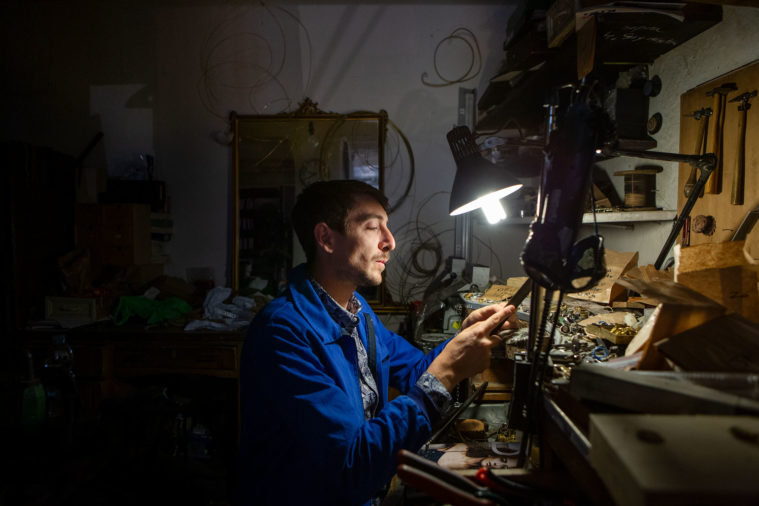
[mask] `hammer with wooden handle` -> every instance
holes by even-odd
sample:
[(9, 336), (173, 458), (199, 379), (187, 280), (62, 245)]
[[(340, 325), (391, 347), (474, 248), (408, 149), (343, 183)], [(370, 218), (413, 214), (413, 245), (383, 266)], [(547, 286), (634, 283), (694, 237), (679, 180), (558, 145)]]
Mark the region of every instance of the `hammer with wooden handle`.
[(717, 158), (717, 164), (712, 174), (705, 187), (705, 193), (710, 194), (717, 194), (721, 192), (723, 134), (725, 118), (725, 114), (726, 94), (737, 89), (736, 83), (724, 83), (705, 93), (713, 98), (713, 103), (712, 107), (714, 119), (713, 120), (713, 127), (707, 140), (707, 145), (706, 152), (714, 154)]
[(738, 145), (736, 153), (736, 160), (732, 183), (731, 204), (736, 205), (742, 205), (744, 201), (745, 161), (746, 126), (747, 112), (751, 105), (748, 100), (757, 95), (757, 90), (744, 93), (730, 100), (730, 102), (739, 102), (738, 109), (740, 113), (738, 119)]
[[(695, 154), (704, 154), (706, 151), (706, 141), (708, 130), (709, 118), (712, 114), (712, 109), (707, 107), (695, 111), (689, 115), (695, 118), (699, 123), (696, 145)], [(697, 180), (697, 170), (695, 166), (692, 166), (689, 176), (684, 185), (684, 197), (689, 197)], [(700, 195), (702, 197), (703, 195), (703, 187)]]

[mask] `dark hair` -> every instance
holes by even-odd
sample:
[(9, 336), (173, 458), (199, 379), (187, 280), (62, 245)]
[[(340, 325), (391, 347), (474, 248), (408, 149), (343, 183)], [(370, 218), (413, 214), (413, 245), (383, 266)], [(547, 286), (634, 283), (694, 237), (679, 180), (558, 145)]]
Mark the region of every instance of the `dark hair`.
[(355, 180), (331, 180), (312, 183), (301, 192), (296, 201), (291, 215), (293, 227), (300, 243), (306, 255), (307, 262), (311, 263), (315, 257), (316, 247), (314, 236), (314, 228), (319, 222), (324, 222), (332, 229), (345, 234), (346, 228), (346, 219), (350, 211), (355, 205), (359, 197), (370, 197), (382, 205), (385, 211), (389, 213), (389, 203), (387, 198), (381, 191), (366, 183)]

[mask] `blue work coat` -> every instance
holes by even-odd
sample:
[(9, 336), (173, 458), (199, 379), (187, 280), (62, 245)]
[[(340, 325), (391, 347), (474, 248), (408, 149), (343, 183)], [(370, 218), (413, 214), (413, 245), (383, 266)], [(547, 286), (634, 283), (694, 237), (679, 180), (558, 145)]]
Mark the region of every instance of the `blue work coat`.
[[(249, 505), (287, 504), (310, 505), (364, 505), (388, 483), (397, 468), (396, 455), (401, 448), (416, 451), (430, 438), (432, 426), (441, 415), (432, 401), (415, 383), (444, 345), (426, 355), (402, 337), (386, 329), (361, 296), (359, 334), (368, 350), (366, 318), (372, 319), (376, 338), (376, 364), (379, 404), (374, 418), (365, 421), (361, 395), (355, 342), (328, 314), (308, 279), (305, 265), (293, 268), (286, 293), (271, 302), (257, 314), (248, 331), (241, 358), (240, 400), (241, 404), (241, 429), (236, 478), (239, 503)], [(388, 402), (388, 385), (395, 387), (403, 394)]]

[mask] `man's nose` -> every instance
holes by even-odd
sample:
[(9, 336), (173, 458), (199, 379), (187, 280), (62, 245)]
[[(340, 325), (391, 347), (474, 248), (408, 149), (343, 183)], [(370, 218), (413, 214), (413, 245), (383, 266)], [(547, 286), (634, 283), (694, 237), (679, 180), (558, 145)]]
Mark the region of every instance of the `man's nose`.
[(381, 239), (380, 248), (383, 251), (391, 251), (395, 249), (396, 244), (393, 236), (389, 229), (384, 228), (383, 234)]

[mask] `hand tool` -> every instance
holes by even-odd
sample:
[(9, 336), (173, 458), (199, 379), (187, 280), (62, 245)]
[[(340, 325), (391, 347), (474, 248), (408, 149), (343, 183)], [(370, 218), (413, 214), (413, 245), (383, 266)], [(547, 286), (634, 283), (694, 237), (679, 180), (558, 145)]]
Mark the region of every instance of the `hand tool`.
[(730, 240), (733, 241), (740, 241), (745, 240), (747, 235), (752, 229), (754, 225), (759, 219), (759, 205), (752, 210), (747, 213), (737, 230), (734, 233)]
[(530, 504), (530, 505), (543, 503), (548, 504), (558, 504), (562, 503), (561, 498), (558, 494), (551, 490), (537, 488), (517, 482), (504, 476), (500, 476), (494, 473), (490, 468), (484, 467), (480, 467), (474, 475), (474, 480), (487, 488), (508, 498), (512, 504)]
[[(530, 293), (531, 289), (531, 280), (528, 276), (525, 280), (515, 293), (510, 297), (508, 301), (508, 305), (513, 305), (517, 311), (519, 306)], [(497, 334), (508, 319), (508, 317), (502, 320), (494, 329), (490, 334)]]
[(748, 100), (757, 95), (757, 90), (753, 91), (744, 93), (730, 100), (730, 102), (739, 102), (738, 109), (739, 113), (738, 124), (738, 144), (736, 152), (736, 160), (732, 183), (731, 204), (736, 205), (742, 205), (744, 200), (745, 164), (745, 154), (746, 132), (747, 112), (751, 105)]
[(462, 506), (493, 506), (497, 504), (506, 504), (505, 498), (474, 482), (410, 451), (402, 449), (398, 453), (398, 476), (405, 482), (444, 503)]
[(724, 83), (706, 92), (706, 95), (712, 97), (713, 101), (712, 108), (714, 118), (712, 130), (707, 140), (707, 145), (706, 152), (714, 154), (717, 158), (717, 164), (712, 174), (705, 187), (705, 193), (712, 194), (717, 194), (721, 193), (723, 133), (724, 128), (726, 96), (729, 92), (737, 90), (737, 85), (734, 83)]
[[(708, 131), (709, 118), (712, 114), (712, 109), (708, 107), (699, 109), (690, 114), (695, 120), (699, 121), (699, 127), (696, 142), (696, 148), (694, 153), (698, 154), (702, 154), (706, 153), (706, 142)], [(692, 166), (689, 176), (684, 186), (684, 196), (688, 198), (697, 180), (697, 170), (695, 166)], [(703, 197), (703, 189), (699, 196)]]
[(690, 246), (690, 222), (691, 220), (689, 215), (685, 221), (682, 230), (681, 247), (685, 247)]

